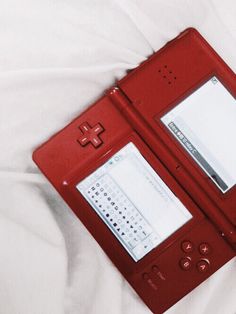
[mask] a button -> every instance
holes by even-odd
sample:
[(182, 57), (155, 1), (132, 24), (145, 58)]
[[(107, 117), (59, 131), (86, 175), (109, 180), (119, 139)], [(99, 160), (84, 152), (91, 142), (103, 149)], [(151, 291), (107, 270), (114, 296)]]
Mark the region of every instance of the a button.
[(209, 268), (210, 264), (208, 260), (204, 259), (200, 260), (197, 264), (197, 267), (198, 271), (202, 273), (206, 272)]
[(181, 246), (182, 250), (186, 253), (189, 253), (193, 251), (194, 249), (194, 248), (193, 244), (189, 241), (185, 241), (183, 242), (182, 242)]
[(207, 243), (201, 243), (199, 247), (199, 252), (203, 255), (207, 255), (209, 254), (211, 250), (209, 244)]
[(188, 270), (192, 267), (191, 258), (187, 257), (183, 258), (180, 260), (180, 265), (183, 270)]
[(78, 142), (82, 145), (80, 146), (85, 146), (90, 143), (96, 148), (100, 146), (103, 143), (99, 136), (104, 130), (104, 129), (100, 123), (99, 123), (92, 127), (86, 122), (83, 122), (79, 127), (80, 131), (81, 129), (82, 135), (78, 138)]

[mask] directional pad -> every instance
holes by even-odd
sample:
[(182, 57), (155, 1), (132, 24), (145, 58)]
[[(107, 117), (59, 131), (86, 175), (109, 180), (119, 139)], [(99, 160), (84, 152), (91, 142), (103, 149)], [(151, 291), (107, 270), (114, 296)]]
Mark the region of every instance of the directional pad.
[(78, 142), (82, 145), (80, 146), (85, 146), (90, 143), (96, 148), (100, 146), (103, 142), (100, 138), (99, 136), (104, 130), (104, 129), (100, 123), (97, 123), (95, 126), (91, 127), (86, 121), (79, 126), (80, 131), (81, 129), (82, 135), (78, 138)]

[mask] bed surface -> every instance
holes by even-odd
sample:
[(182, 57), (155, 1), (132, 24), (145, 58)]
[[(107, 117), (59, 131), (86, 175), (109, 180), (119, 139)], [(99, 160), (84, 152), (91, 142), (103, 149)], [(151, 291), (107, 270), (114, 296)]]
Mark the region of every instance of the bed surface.
[[(232, 0), (198, 0), (145, 1), (139, 0), (95, 0), (63, 1), (1, 0), (0, 5), (0, 193), (1, 198), (0, 207), (0, 314), (144, 314), (150, 312), (114, 267), (94, 240), (41, 174), (31, 159), (32, 150), (69, 122), (101, 95), (103, 91), (125, 75), (126, 70), (133, 68), (189, 26), (196, 27), (234, 71), (236, 71), (236, 2)], [(170, 314), (236, 314), (236, 260), (235, 258), (167, 312)]]

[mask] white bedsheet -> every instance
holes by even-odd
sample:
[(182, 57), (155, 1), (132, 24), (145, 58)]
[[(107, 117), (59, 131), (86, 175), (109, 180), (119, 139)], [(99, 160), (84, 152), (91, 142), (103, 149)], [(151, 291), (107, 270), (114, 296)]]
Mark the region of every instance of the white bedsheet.
[[(0, 314), (142, 314), (150, 312), (121, 276), (86, 230), (39, 172), (31, 159), (32, 150), (75, 117), (117, 79), (125, 75), (125, 71), (135, 67), (148, 56), (186, 28), (192, 25), (198, 29), (231, 67), (236, 71), (236, 0), (191, 0), (118, 0), (56, 0), (20, 0), (0, 0), (0, 7), (0, 249)], [(234, 259), (172, 308), (168, 313), (177, 314), (236, 314), (236, 260)]]

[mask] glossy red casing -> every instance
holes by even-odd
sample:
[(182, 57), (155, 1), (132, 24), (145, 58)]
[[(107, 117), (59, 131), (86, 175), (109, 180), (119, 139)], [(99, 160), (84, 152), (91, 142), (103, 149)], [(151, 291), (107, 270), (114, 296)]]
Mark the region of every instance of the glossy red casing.
[[(236, 92), (236, 76), (195, 29), (188, 29), (182, 33), (121, 80), (101, 98), (67, 126), (51, 138), (34, 152), (33, 159), (45, 175), (83, 223), (119, 270), (143, 300), (153, 313), (162, 313), (174, 304), (235, 256), (236, 248), (236, 185), (228, 193), (222, 194), (214, 184), (179, 144), (160, 121), (161, 117), (215, 74), (235, 98)], [(192, 214), (193, 218), (138, 262), (134, 261), (85, 199), (76, 188), (76, 184), (89, 175), (129, 142), (133, 142), (158, 174)], [(86, 122), (91, 127), (100, 127), (99, 134), (95, 136), (94, 146), (90, 143), (80, 144), (83, 134), (80, 127)], [(206, 255), (201, 249), (205, 244), (210, 248)], [(192, 248), (188, 251), (184, 250), (186, 243), (190, 243)], [(201, 268), (202, 261), (207, 263), (206, 269)], [(187, 261), (186, 268), (182, 265)]]

